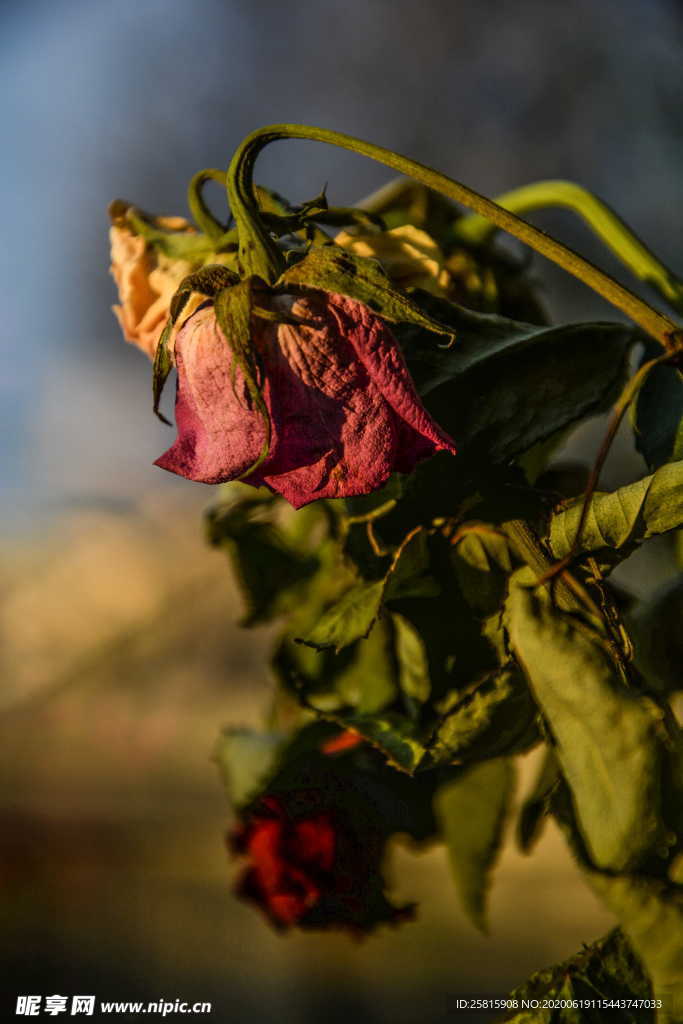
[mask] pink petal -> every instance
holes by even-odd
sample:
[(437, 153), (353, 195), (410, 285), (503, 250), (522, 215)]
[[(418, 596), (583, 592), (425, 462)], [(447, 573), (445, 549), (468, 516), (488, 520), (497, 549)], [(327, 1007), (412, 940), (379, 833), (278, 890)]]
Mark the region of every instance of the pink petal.
[(175, 410), (178, 438), (168, 451), (156, 460), (156, 465), (192, 480), (207, 483), (218, 483), (238, 477), (254, 463), (261, 452), (266, 436), (263, 418), (255, 411), (248, 408), (243, 374), (237, 369), (233, 390), (231, 378), (232, 352), (217, 324), (212, 306), (195, 313), (179, 333), (175, 345), (175, 357), (178, 374), (178, 384)]
[(249, 482), (264, 483), (298, 508), (317, 498), (336, 498), (368, 493), (382, 486), (393, 471), (410, 471), (418, 461), (440, 449), (456, 452), (453, 442), (434, 422), (420, 402), (395, 339), (383, 321), (362, 304), (341, 296), (319, 293), (290, 305), (290, 311), (307, 320), (315, 320), (315, 327), (280, 325), (271, 329), (271, 338), (264, 355), (267, 363), (267, 398), (277, 438), (271, 456)]
[(282, 495), (296, 508), (318, 498), (332, 498), (368, 492), (382, 485), (389, 476), (398, 439), (395, 417), (372, 382), (347, 339), (339, 333), (335, 321), (329, 316), (327, 296), (317, 295), (295, 302), (288, 297), (288, 307), (295, 315), (314, 322), (314, 326), (268, 325), (259, 345), (266, 368), (265, 398), (271, 414), (273, 437), (271, 454), (259, 471), (246, 481), (257, 485), (263, 483)]
[(390, 405), (401, 422), (399, 426), (401, 442), (397, 448), (394, 470), (408, 472), (423, 458), (443, 449), (456, 455), (456, 447), (451, 437), (439, 427), (424, 407), (417, 393), (400, 348), (386, 324), (366, 306), (340, 295), (330, 294), (330, 313), (338, 320), (340, 332), (344, 333), (386, 402)]

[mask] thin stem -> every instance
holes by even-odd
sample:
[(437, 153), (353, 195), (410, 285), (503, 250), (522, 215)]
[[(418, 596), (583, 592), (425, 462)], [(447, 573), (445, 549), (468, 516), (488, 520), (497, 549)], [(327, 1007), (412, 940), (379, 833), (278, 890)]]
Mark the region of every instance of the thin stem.
[[(683, 281), (660, 261), (632, 230), (608, 205), (578, 184), (560, 180), (550, 180), (530, 184), (496, 197), (496, 203), (511, 212), (518, 214), (544, 208), (561, 207), (569, 209), (581, 217), (637, 278), (652, 286), (676, 312), (683, 313)], [(498, 229), (489, 220), (476, 214), (459, 219), (453, 228), (460, 239), (474, 245), (483, 244)]]
[(228, 169), (227, 186), (231, 209), (237, 224), (240, 237), (239, 254), (244, 273), (255, 273), (273, 284), (281, 270), (282, 256), (260, 221), (253, 185), (253, 167), (258, 154), (267, 144), (280, 139), (295, 138), (328, 143), (364, 155), (414, 179), (473, 210), (567, 270), (626, 314), (669, 351), (675, 350), (674, 336), (678, 326), (575, 252), (482, 195), (426, 166), (394, 152), (348, 135), (314, 127), (291, 124), (281, 124), (260, 129), (247, 137), (238, 148)]
[(225, 184), (225, 172), (215, 168), (207, 168), (196, 173), (192, 178), (189, 184), (187, 193), (188, 203), (193, 219), (200, 229), (211, 239), (215, 241), (223, 237), (227, 228), (217, 220), (211, 213), (202, 196), (202, 188), (210, 180)]
[(564, 558), (550, 567), (546, 573), (539, 578), (537, 585), (543, 584), (570, 565), (580, 547), (583, 532), (589, 513), (591, 500), (598, 485), (603, 467), (623, 418), (630, 405), (654, 368), (670, 359), (668, 352), (660, 355), (644, 363), (627, 383), (613, 408), (612, 417), (591, 471), (582, 499), (581, 513), (570, 551)]

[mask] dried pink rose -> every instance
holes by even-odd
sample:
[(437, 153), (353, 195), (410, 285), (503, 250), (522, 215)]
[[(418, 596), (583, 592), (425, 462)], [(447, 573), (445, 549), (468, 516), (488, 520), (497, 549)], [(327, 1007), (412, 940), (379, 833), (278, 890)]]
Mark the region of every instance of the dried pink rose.
[[(253, 316), (252, 339), (263, 370), (262, 393), (271, 421), (271, 442), (267, 459), (243, 480), (255, 486), (265, 485), (298, 508), (316, 499), (346, 497), (368, 493), (382, 486), (393, 471), (409, 472), (419, 461), (441, 449), (455, 454), (454, 442), (432, 419), (418, 398), (399, 347), (385, 322), (365, 305), (340, 295), (317, 291), (301, 299), (290, 295), (270, 298), (271, 307), (305, 320), (308, 324), (277, 323)], [(257, 460), (266, 440), (266, 427), (258, 411), (248, 407), (244, 377), (238, 367), (231, 381), (232, 350), (217, 324), (213, 308), (206, 305), (187, 322), (176, 338), (175, 359), (179, 377), (176, 404), (177, 441), (155, 464), (189, 479), (215, 484), (241, 477)]]

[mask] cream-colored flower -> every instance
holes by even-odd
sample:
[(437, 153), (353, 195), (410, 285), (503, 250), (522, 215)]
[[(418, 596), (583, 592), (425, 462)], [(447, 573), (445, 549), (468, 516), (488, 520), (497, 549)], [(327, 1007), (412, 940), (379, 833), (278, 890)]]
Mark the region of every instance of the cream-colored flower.
[[(182, 279), (197, 268), (197, 264), (181, 259), (173, 259), (158, 250), (141, 236), (137, 235), (125, 223), (117, 222), (110, 228), (111, 258), (111, 272), (118, 288), (120, 304), (112, 307), (127, 341), (133, 343), (153, 359), (158, 341), (169, 314), (170, 302)], [(155, 222), (159, 228), (175, 231), (193, 230), (182, 217), (159, 217)], [(194, 294), (183, 312), (183, 323), (204, 299)]]
[(358, 234), (343, 230), (334, 239), (336, 244), (359, 256), (373, 258), (379, 261), (393, 282), (402, 288), (419, 287), (438, 296), (446, 296), (451, 282), (449, 273), (444, 264), (443, 254), (438, 244), (424, 231), (411, 225), (406, 225), (383, 232)]

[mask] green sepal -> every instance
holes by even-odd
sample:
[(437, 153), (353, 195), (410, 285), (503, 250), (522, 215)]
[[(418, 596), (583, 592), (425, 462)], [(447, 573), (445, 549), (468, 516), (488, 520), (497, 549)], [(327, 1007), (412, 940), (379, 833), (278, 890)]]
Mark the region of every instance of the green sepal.
[(215, 297), (220, 290), (231, 287), (239, 283), (239, 276), (228, 268), (220, 264), (209, 264), (186, 276), (180, 283), (171, 301), (170, 308), (171, 320), (175, 323), (194, 291), (209, 298)]
[(170, 422), (160, 411), (159, 406), (165, 384), (173, 365), (173, 359), (170, 351), (169, 342), (173, 325), (171, 320), (168, 320), (159, 339), (155, 353), (153, 364), (152, 384), (153, 396), (153, 411), (162, 422), (170, 426)]
[(384, 230), (385, 226), (382, 217), (369, 211), (354, 207), (330, 207), (311, 218), (324, 225), (335, 227), (342, 227), (348, 224), (352, 224), (364, 229)]
[(217, 322), (233, 354), (231, 373), (233, 385), (235, 381), (238, 366), (242, 373), (252, 407), (261, 415), (265, 429), (265, 439), (261, 452), (254, 462), (238, 479), (242, 479), (254, 473), (267, 457), (270, 449), (271, 431), (270, 417), (258, 383), (260, 372), (257, 355), (251, 341), (252, 292), (253, 278), (246, 278), (229, 287), (222, 288), (215, 296), (214, 307)]
[(384, 319), (389, 321), (415, 324), (433, 333), (444, 336), (452, 341), (455, 335), (452, 329), (426, 313), (405, 293), (393, 286), (377, 261), (351, 254), (334, 245), (313, 247), (301, 261), (286, 270), (276, 284), (284, 288), (300, 287), (317, 289), (346, 296), (364, 304)]
[(179, 230), (173, 231), (156, 226), (153, 218), (134, 207), (129, 207), (125, 215), (125, 220), (130, 226), (133, 233), (140, 236), (154, 248), (170, 258), (195, 263), (202, 263), (216, 252), (213, 242), (205, 234)]

